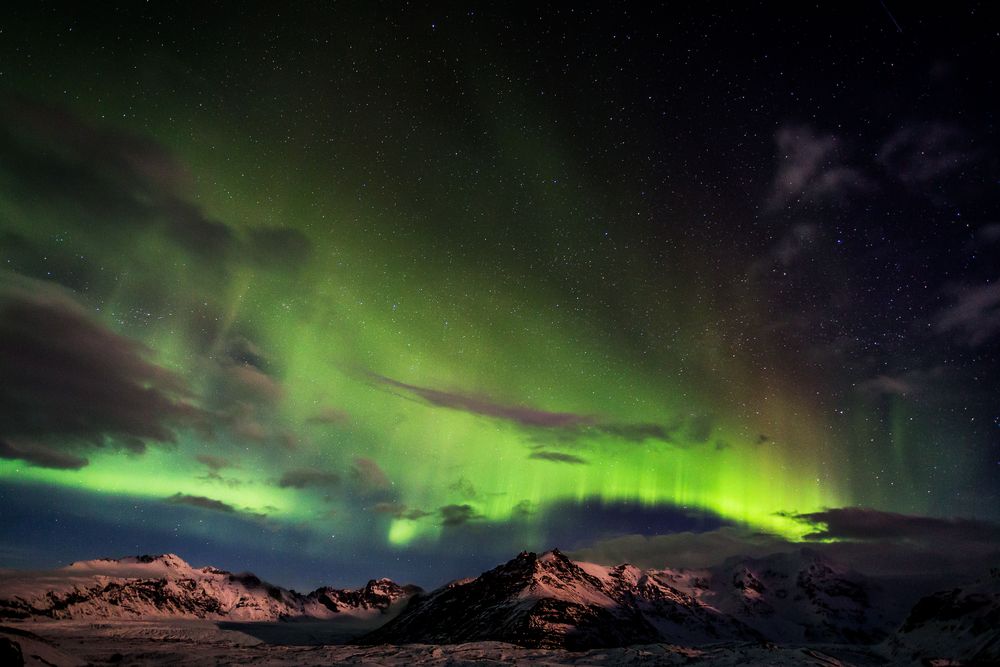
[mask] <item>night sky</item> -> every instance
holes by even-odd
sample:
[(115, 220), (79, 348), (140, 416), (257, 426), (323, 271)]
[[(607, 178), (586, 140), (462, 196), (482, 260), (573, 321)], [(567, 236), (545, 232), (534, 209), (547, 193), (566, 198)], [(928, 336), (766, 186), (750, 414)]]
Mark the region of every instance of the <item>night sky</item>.
[(524, 549), (564, 548), (598, 556), (608, 544), (735, 541), (739, 549), (811, 541), (863, 544), (922, 541), (928, 554), (960, 534), (1000, 539), (1000, 368), (1000, 166), (996, 120), (1000, 23), (985, 3), (914, 4), (888, 1), (700, 10), (682, 7), (554, 8), (444, 4), (433, 8), (394, 3), (302, 3), (302, 7), (162, 3), (72, 10), (39, 4), (0, 10), (0, 567), (41, 567), (101, 556), (175, 552), (195, 564), (249, 570), (286, 586), (355, 585), (378, 575), (431, 586), (493, 566)]

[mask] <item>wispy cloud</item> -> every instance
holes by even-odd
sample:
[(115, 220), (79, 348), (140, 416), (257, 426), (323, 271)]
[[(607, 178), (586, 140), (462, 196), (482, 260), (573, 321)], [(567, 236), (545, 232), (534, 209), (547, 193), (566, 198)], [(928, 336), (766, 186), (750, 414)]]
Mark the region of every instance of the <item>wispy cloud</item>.
[(340, 475), (334, 472), (310, 468), (299, 468), (286, 471), (278, 481), (278, 486), (284, 488), (294, 488), (298, 489), (313, 488), (326, 488), (338, 485), (340, 481)]
[(766, 211), (773, 212), (802, 203), (815, 203), (825, 201), (836, 201), (849, 192), (872, 188), (870, 180), (857, 168), (843, 164), (843, 150), (840, 139), (832, 134), (823, 134), (806, 125), (786, 125), (778, 130), (775, 136), (778, 164), (771, 191), (765, 204)]
[(202, 496), (177, 493), (165, 499), (168, 504), (183, 505), (187, 505), (213, 511), (227, 513), (234, 513), (237, 511), (235, 507), (222, 501)]
[(439, 509), (439, 513), (442, 520), (441, 525), (448, 527), (456, 527), (483, 518), (471, 505), (465, 504), (454, 504), (444, 506)]
[(238, 467), (235, 463), (226, 458), (220, 456), (205, 454), (195, 456), (197, 461), (214, 473), (226, 468)]
[(513, 422), (529, 427), (555, 428), (591, 424), (595, 421), (593, 417), (567, 412), (552, 412), (519, 405), (509, 405), (495, 402), (485, 397), (456, 392), (445, 391), (409, 384), (370, 372), (369, 377), (376, 382), (386, 386), (404, 390), (419, 397), (433, 405)]
[(529, 458), (539, 460), (562, 463), (573, 464), (587, 464), (586, 460), (580, 457), (570, 454), (560, 452), (548, 451), (536, 451), (530, 454)]
[(396, 502), (381, 502), (375, 504), (372, 508), (374, 512), (391, 516), (397, 518), (412, 520), (416, 520), (431, 515), (431, 512), (416, 508), (409, 507), (404, 504)]
[(969, 345), (975, 347), (1000, 334), (1000, 282), (985, 285), (965, 288), (957, 292), (954, 303), (939, 313), (934, 323), (934, 330), (939, 333), (956, 333)]
[(980, 151), (976, 148), (972, 137), (958, 126), (942, 122), (927, 122), (905, 124), (887, 138), (879, 149), (877, 161), (896, 179), (909, 186), (920, 187), (948, 176), (979, 157)]
[(357, 489), (364, 493), (374, 493), (387, 490), (391, 485), (391, 480), (375, 460), (368, 458), (360, 457), (355, 459), (350, 469), (350, 479)]
[(458, 391), (447, 391), (409, 384), (374, 373), (367, 373), (366, 377), (379, 385), (403, 391), (435, 406), (504, 421), (529, 431), (533, 440), (542, 444), (555, 441), (567, 442), (585, 438), (608, 436), (621, 441), (639, 443), (651, 440), (670, 443), (691, 442), (698, 444), (706, 442), (711, 436), (715, 420), (711, 415), (693, 414), (680, 417), (669, 423), (639, 422), (619, 422), (591, 414), (548, 411), (523, 405), (503, 403), (484, 396)]

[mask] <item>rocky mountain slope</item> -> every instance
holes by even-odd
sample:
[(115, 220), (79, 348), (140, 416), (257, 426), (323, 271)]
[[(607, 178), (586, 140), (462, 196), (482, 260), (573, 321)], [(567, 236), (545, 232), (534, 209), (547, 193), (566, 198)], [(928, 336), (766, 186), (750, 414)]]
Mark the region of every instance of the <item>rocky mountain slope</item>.
[(557, 550), (540, 555), (526, 553), (476, 578), (454, 582), (424, 596), (415, 596), (401, 614), (363, 639), (367, 643), (455, 643), (477, 641), (503, 641), (530, 647), (586, 648), (662, 642), (684, 645), (702, 645), (721, 641), (873, 643), (886, 638), (899, 620), (885, 613), (881, 592), (875, 584), (808, 551), (759, 559), (733, 559), (712, 570), (640, 570), (630, 565), (609, 567), (588, 563), (575, 563)]
[(678, 585), (695, 580), (689, 590), (698, 601), (747, 624), (772, 641), (804, 643), (872, 644), (882, 640), (895, 629), (910, 604), (899, 591), (863, 576), (808, 549), (776, 554), (763, 558), (733, 558), (714, 568), (700, 573), (663, 571), (658, 575), (669, 582), (678, 576), (682, 578)]
[(900, 662), (911, 661), (927, 664), (938, 659), (940, 664), (948, 664), (946, 660), (961, 658), (962, 664), (985, 665), (1000, 665), (1000, 570), (995, 570), (992, 576), (968, 586), (938, 592), (920, 599), (913, 607), (900, 628), (886, 643), (893, 659)]
[(355, 590), (322, 588), (305, 595), (269, 584), (248, 573), (236, 574), (210, 567), (194, 568), (174, 554), (116, 559), (101, 559), (74, 563), (64, 568), (42, 573), (0, 572), (0, 619), (49, 618), (53, 619), (170, 617), (252, 621), (270, 621), (300, 617), (329, 618), (342, 614), (369, 615), (384, 612), (394, 603), (420, 589), (400, 586), (387, 579), (372, 580), (365, 587)]
[(525, 552), (509, 562), (472, 579), (454, 582), (425, 596), (415, 597), (398, 617), (362, 639), (366, 643), (454, 643), (484, 641), (503, 641), (523, 646), (579, 648), (650, 643), (662, 640), (656, 621), (687, 629), (693, 638), (754, 636), (752, 631), (709, 609), (690, 603), (684, 595), (630, 568), (599, 569), (591, 565), (590, 572), (555, 550), (540, 556)]

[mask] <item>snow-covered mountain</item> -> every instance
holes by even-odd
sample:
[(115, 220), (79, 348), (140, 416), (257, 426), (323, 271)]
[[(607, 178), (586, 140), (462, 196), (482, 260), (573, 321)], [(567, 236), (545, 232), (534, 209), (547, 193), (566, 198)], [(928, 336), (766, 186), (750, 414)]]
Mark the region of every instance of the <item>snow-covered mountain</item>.
[(731, 559), (718, 567), (704, 570), (641, 570), (628, 564), (612, 567), (572, 561), (557, 550), (538, 555), (528, 552), (476, 578), (454, 582), (427, 595), (414, 597), (401, 614), (363, 639), (371, 643), (454, 643), (476, 641), (503, 641), (531, 647), (561, 647), (573, 649), (664, 642), (691, 646), (724, 641), (819, 643), (874, 643), (886, 638), (905, 613), (900, 608), (897, 619), (883, 612), (885, 597), (876, 584), (807, 550), (759, 559)]
[(174, 554), (84, 561), (47, 572), (0, 572), (0, 619), (33, 618), (71, 619), (90, 618), (149, 618), (160, 617), (216, 619), (250, 621), (270, 621), (300, 617), (331, 618), (340, 615), (374, 615), (385, 611), (395, 602), (416, 592), (418, 588), (400, 586), (387, 579), (372, 580), (365, 587), (355, 590), (341, 590), (324, 587), (305, 595), (269, 584), (248, 573), (236, 574), (210, 567), (196, 569)]
[(1000, 570), (995, 570), (992, 576), (968, 586), (940, 592), (922, 598), (915, 604), (900, 628), (886, 643), (891, 655), (896, 663), (910, 661), (922, 664), (951, 664), (947, 660), (961, 659), (961, 664), (980, 665), (1000, 665)]
[[(664, 663), (721, 650), (737, 663), (814, 657), (833, 649), (864, 663), (932, 664), (928, 661), (959, 660), (961, 664), (1000, 664), (1000, 571), (974, 584), (920, 597), (922, 588), (913, 581), (872, 581), (810, 550), (775, 554), (764, 558), (734, 558), (704, 570), (640, 569), (628, 564), (612, 566), (573, 561), (557, 550), (539, 554), (527, 552), (475, 578), (453, 582), (427, 594), (382, 578), (352, 591), (323, 587), (306, 595), (263, 582), (252, 574), (234, 574), (210, 567), (194, 568), (173, 554), (80, 562), (49, 572), (0, 572), (0, 620), (101, 620), (131, 638), (134, 629), (153, 622), (179, 625), (175, 619), (206, 619), (210, 621), (276, 621), (289, 619), (323, 619), (322, 629), (307, 623), (273, 624), (330, 638), (325, 619), (343, 618), (350, 626), (349, 640), (371, 645), (465, 644), (465, 653), (515, 644), (555, 665), (572, 650), (659, 645)], [(239, 623), (218, 623), (218, 632), (234, 632)], [(7, 638), (21, 645), (34, 640), (12, 635)], [(62, 624), (26, 624), (34, 629)], [(79, 630), (98, 626), (65, 624)]]
[(661, 642), (667, 633), (676, 634), (676, 641), (699, 643), (729, 639), (761, 639), (751, 628), (708, 606), (656, 576), (627, 565), (612, 568), (586, 563), (575, 563), (557, 550), (538, 555), (525, 551), (512, 560), (473, 579), (456, 581), (425, 596), (415, 596), (399, 616), (363, 638), (365, 643), (452, 643), (482, 641), (502, 641), (531, 647), (561, 647), (573, 649)]
[[(888, 588), (807, 548), (760, 558), (736, 557), (702, 573), (681, 572), (682, 582), (696, 582), (689, 591), (698, 601), (747, 624), (772, 641), (800, 643), (826, 643), (871, 644), (883, 640), (893, 631), (906, 612), (908, 604), (895, 588)], [(678, 573), (663, 571), (659, 577), (669, 580)]]

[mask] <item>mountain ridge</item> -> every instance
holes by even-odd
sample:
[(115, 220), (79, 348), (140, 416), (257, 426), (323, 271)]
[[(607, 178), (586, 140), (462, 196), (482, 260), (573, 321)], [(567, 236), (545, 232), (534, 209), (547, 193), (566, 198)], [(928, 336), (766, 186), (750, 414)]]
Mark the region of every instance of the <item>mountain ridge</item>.
[[(877, 641), (888, 636), (891, 626), (873, 610), (868, 597), (868, 584), (861, 575), (833, 567), (811, 551), (792, 557), (777, 555), (768, 559), (731, 559), (716, 568), (701, 570), (642, 570), (628, 563), (612, 567), (572, 561), (556, 548), (539, 555), (529, 551), (475, 578), (453, 582), (427, 594), (414, 596), (399, 615), (360, 640), (365, 643), (453, 643), (465, 641), (506, 641), (524, 646), (573, 648), (613, 646), (662, 642), (702, 644), (718, 641)], [(796, 616), (800, 622), (787, 622), (787, 616)]]
[(117, 558), (102, 558), (74, 562), (65, 567), (41, 573), (3, 573), (0, 577), (0, 619), (50, 618), (55, 619), (93, 618), (137, 618), (166, 617), (250, 621), (272, 621), (296, 618), (328, 618), (342, 614), (367, 615), (384, 612), (395, 603), (421, 589), (412, 585), (402, 586), (386, 578), (370, 580), (365, 586), (355, 589), (319, 588), (307, 594), (273, 585), (248, 572), (236, 573), (209, 566), (196, 569), (174, 553)]
[(49, 572), (0, 572), (0, 618), (9, 621), (102, 619), (112, 621), (194, 619), (238, 622), (349, 618), (365, 619), (367, 634), (348, 638), (357, 645), (485, 645), (498, 642), (528, 649), (572, 651), (660, 644), (695, 651), (726, 645), (741, 654), (778, 646), (859, 647), (892, 662), (919, 663), (941, 658), (1000, 662), (1000, 569), (979, 583), (924, 593), (863, 576), (809, 549), (757, 557), (732, 557), (713, 567), (700, 569), (642, 569), (627, 563), (611, 566), (572, 560), (557, 549), (539, 553), (527, 551), (477, 576), (457, 579), (429, 592), (381, 578), (354, 589), (320, 587), (306, 595), (270, 584), (249, 573), (233, 573), (213, 567), (194, 568), (175, 554), (80, 561)]

